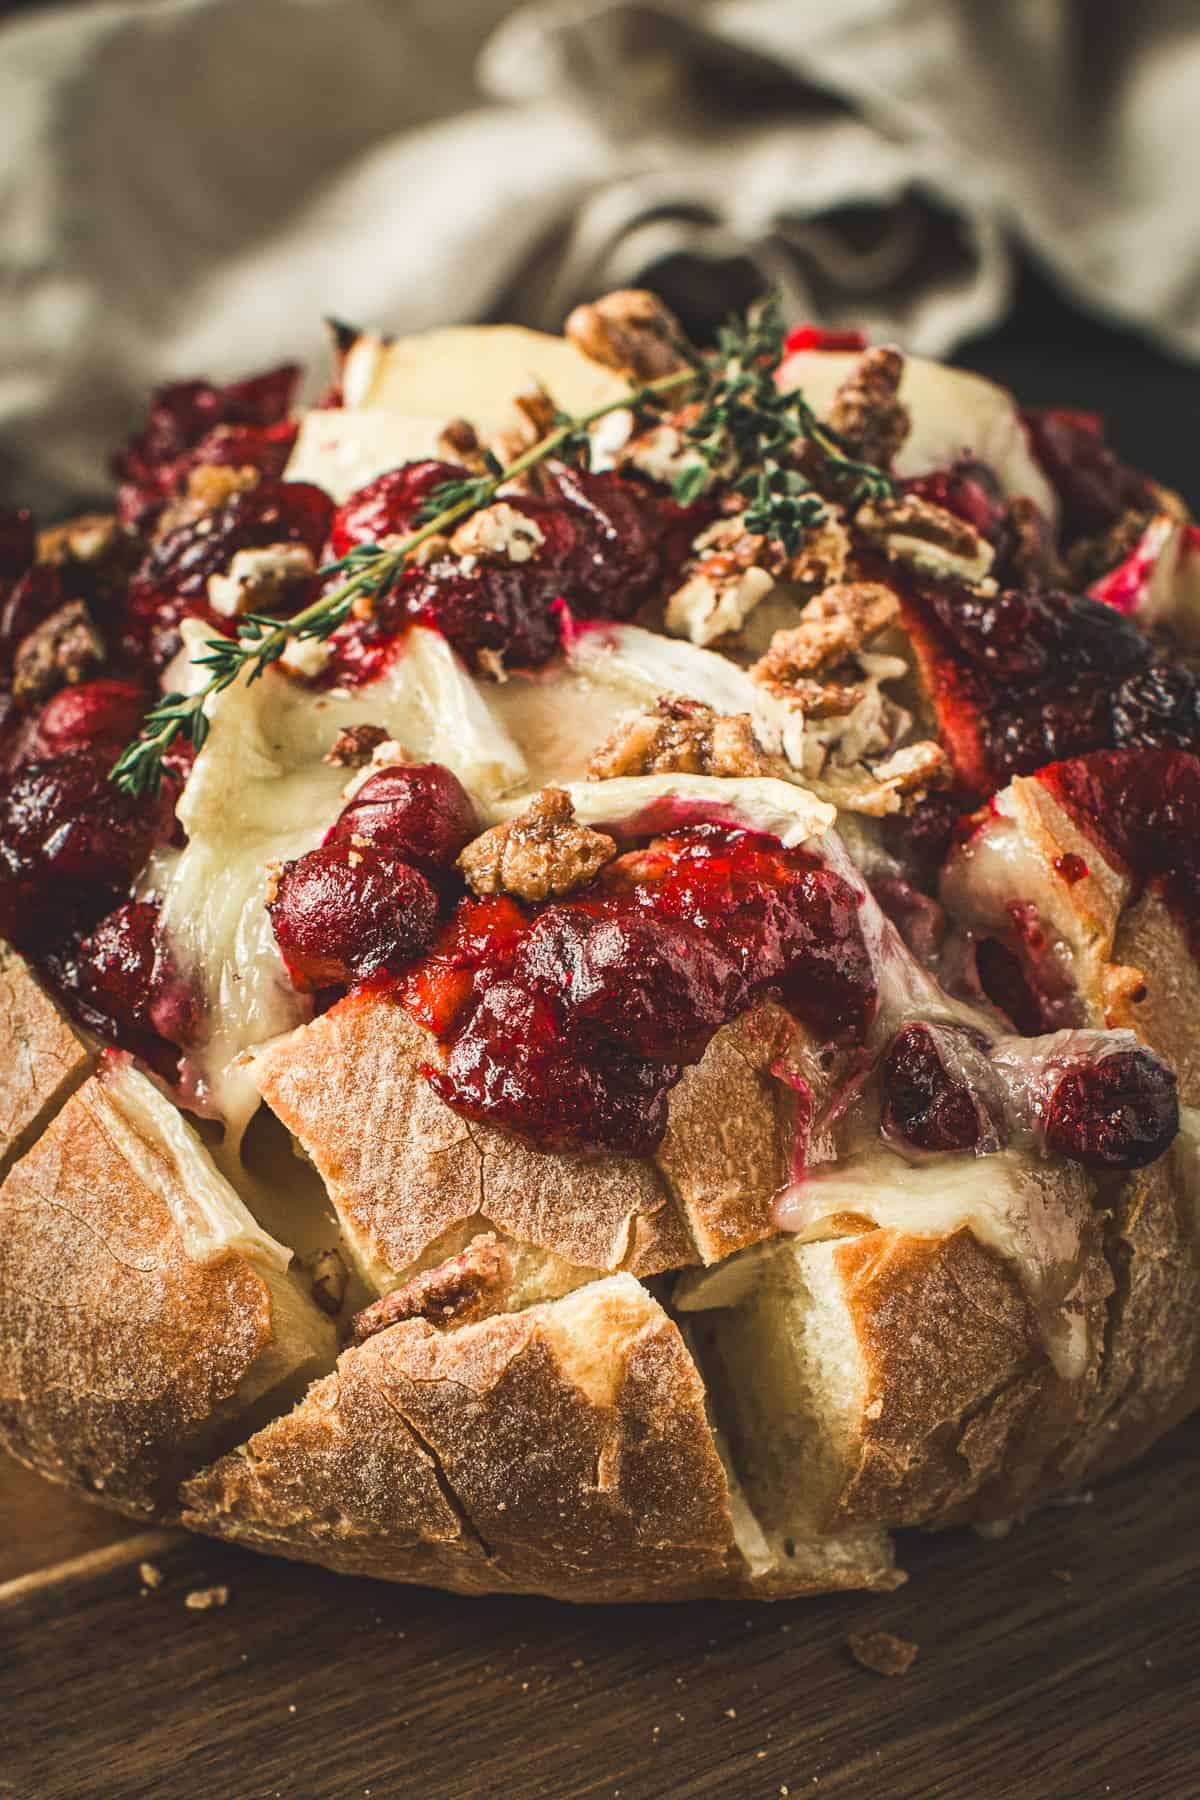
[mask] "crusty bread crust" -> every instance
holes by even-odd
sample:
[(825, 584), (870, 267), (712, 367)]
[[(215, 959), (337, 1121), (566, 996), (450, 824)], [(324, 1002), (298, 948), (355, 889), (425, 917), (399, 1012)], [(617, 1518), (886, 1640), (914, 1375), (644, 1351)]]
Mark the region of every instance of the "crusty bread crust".
[(71, 1482), (131, 1515), (150, 1518), (173, 1510), (178, 1477), (206, 1455), (231, 1421), (237, 1392), (275, 1340), (270, 1285), (245, 1257), (234, 1252), (206, 1264), (189, 1256), (163, 1185), (152, 1184), (121, 1148), (128, 1128), (99, 1081), (93, 1077), (71, 1098), (0, 1188), (0, 1391), (0, 1441), (25, 1463), (56, 1480)]
[(23, 959), (0, 940), (0, 1175), (33, 1140), (67, 1094), (84, 1079), (91, 1062), (85, 1045), (35, 979)]
[(706, 1417), (703, 1383), (675, 1325), (631, 1276), (619, 1274), (553, 1303), (441, 1333), (422, 1320), (400, 1323), (341, 1356), (337, 1373), (313, 1388), (304, 1403), (184, 1487), (184, 1523), (242, 1543), (355, 1573), (440, 1584), (462, 1592), (531, 1591), (571, 1600), (679, 1599), (760, 1591), (775, 1596), (835, 1586), (894, 1586), (898, 1579), (884, 1554), (796, 1557), (792, 1567), (752, 1573), (736, 1544), (728, 1484)]
[(420, 1069), (437, 1056), (437, 1045), (399, 1006), (371, 994), (349, 995), (317, 1020), (264, 1051), (255, 1061), (255, 1080), (265, 1099), (317, 1166), (367, 1279), (378, 1287), (395, 1286), (416, 1268), (441, 1259), (476, 1233), (493, 1226), (582, 1271), (651, 1275), (695, 1259), (680, 1215), (652, 1166), (633, 1158), (575, 1159), (533, 1151), (491, 1127), (470, 1124), (436, 1098)]

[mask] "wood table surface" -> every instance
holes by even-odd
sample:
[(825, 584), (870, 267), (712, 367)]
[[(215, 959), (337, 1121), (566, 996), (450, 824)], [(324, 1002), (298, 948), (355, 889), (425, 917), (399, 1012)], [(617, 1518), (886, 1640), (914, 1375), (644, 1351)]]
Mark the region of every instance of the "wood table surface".
[[(891, 1596), (844, 1596), (778, 1605), (578, 1609), (536, 1600), (476, 1601), (329, 1575), (178, 1534), (140, 1532), (0, 1462), (0, 1794), (36, 1800), (186, 1796), (188, 1800), (379, 1800), (383, 1797), (658, 1800), (718, 1794), (744, 1800), (1009, 1800), (1191, 1800), (1200, 1793), (1200, 1418), (1166, 1439), (1146, 1464), (990, 1543), (966, 1531), (904, 1541), (910, 1584)], [(883, 1628), (920, 1643), (918, 1659), (905, 1677), (887, 1680), (855, 1666), (846, 1649), (848, 1633)], [(226, 1605), (191, 1611), (186, 1595), (223, 1585)], [(138, 1569), (150, 1560), (162, 1584), (147, 1590)]]

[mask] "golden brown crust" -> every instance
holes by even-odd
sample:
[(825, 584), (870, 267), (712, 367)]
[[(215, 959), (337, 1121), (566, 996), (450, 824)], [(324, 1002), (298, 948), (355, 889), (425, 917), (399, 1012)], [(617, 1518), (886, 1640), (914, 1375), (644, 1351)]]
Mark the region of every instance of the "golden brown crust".
[(694, 1260), (694, 1252), (680, 1216), (650, 1164), (631, 1158), (606, 1157), (584, 1160), (536, 1152), (491, 1127), (470, 1124), (439, 1101), (420, 1072), (422, 1064), (436, 1058), (436, 1045), (395, 1004), (365, 995), (351, 997), (260, 1055), (254, 1077), (267, 1102), (310, 1155), (363, 1262), (379, 1286), (394, 1286), (423, 1261), (438, 1260), (463, 1237), (491, 1226), (586, 1269), (653, 1274)]
[(173, 1482), (186, 1465), (204, 1453), (241, 1383), (272, 1339), (272, 1304), (266, 1282), (237, 1254), (207, 1265), (190, 1260), (163, 1192), (153, 1190), (122, 1150), (122, 1128), (100, 1082), (92, 1078), (74, 1095), (0, 1188), (0, 1428), (0, 1438), (17, 1457), (52, 1478), (78, 1484), (132, 1515), (152, 1516), (170, 1504)]
[(31, 1143), (57, 1106), (85, 1078), (91, 1058), (84, 1044), (37, 982), (23, 958), (0, 941), (0, 1174)]
[(654, 1159), (687, 1221), (701, 1261), (710, 1264), (770, 1235), (774, 1229), (771, 1211), (773, 1199), (788, 1178), (797, 1122), (795, 1091), (771, 1072), (771, 1066), (786, 1057), (802, 1034), (784, 1009), (766, 1001), (716, 1034), (699, 1063), (688, 1068), (671, 1095), (667, 1130)]
[(556, 1302), (442, 1334), (421, 1320), (397, 1325), (342, 1355), (336, 1375), (316, 1385), (297, 1409), (185, 1485), (184, 1523), (242, 1543), (351, 1572), (407, 1581), (433, 1581), (463, 1592), (533, 1591), (571, 1600), (681, 1599), (754, 1593), (771, 1598), (832, 1587), (894, 1587), (899, 1580), (880, 1542), (848, 1539), (826, 1555), (819, 1546), (795, 1546), (785, 1563), (752, 1572), (736, 1546), (728, 1483), (707, 1421), (703, 1385), (677, 1328), (637, 1283), (618, 1275)]

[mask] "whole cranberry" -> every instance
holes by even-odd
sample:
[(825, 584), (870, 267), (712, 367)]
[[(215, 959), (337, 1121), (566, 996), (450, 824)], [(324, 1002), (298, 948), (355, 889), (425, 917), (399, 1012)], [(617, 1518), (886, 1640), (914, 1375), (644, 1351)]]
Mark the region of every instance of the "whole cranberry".
[(882, 1130), (923, 1151), (937, 1152), (973, 1150), (996, 1136), (997, 1124), (985, 1101), (989, 1087), (986, 1058), (967, 1033), (951, 1028), (914, 1022), (901, 1028), (893, 1038), (879, 1066), (883, 1091)]
[(560, 648), (560, 630), (553, 608), (564, 587), (554, 570), (535, 559), (525, 563), (484, 562), (466, 570), (457, 559), (444, 558), (423, 569), (410, 569), (403, 575), (385, 609), (396, 614), (390, 625), (395, 631), (407, 616), (439, 630), (471, 669), (480, 666), (481, 653), (495, 653), (510, 667), (537, 667), (544, 663)]
[(1055, 1086), (1044, 1121), (1048, 1148), (1086, 1166), (1104, 1169), (1136, 1169), (1155, 1161), (1171, 1144), (1180, 1128), (1176, 1075), (1147, 1050), (1118, 1051), (1067, 1072)]
[(698, 1061), (714, 1031), (746, 1004), (747, 985), (736, 958), (685, 923), (632, 913), (598, 916), (568, 905), (551, 908), (541, 915), (524, 941), (515, 970), (517, 976), (556, 995), (568, 1018), (568, 1029), (620, 1045), (638, 1057), (666, 1064)]
[(1192, 670), (1181, 665), (1156, 662), (1128, 676), (1116, 690), (1112, 704), (1113, 744), (1120, 749), (1200, 749), (1200, 682)]
[(95, 744), (121, 748), (138, 734), (148, 702), (145, 691), (139, 683), (111, 678), (100, 679), (61, 689), (47, 701), (38, 719), (37, 738), (39, 754), (48, 757), (59, 756), (68, 750)]
[(15, 920), (19, 943), (31, 943), (61, 927), (64, 916), (88, 925), (105, 911), (143, 866), (155, 842), (168, 837), (172, 823), (175, 787), (167, 781), (153, 799), (133, 799), (108, 780), (112, 753), (95, 746), (75, 749), (55, 758), (30, 762), (19, 768), (0, 794), (0, 863), (11, 895), (16, 889), (23, 914)]
[(328, 841), (364, 840), (387, 850), (428, 873), (449, 870), (466, 844), (478, 833), (479, 825), (473, 802), (453, 772), (440, 763), (400, 764), (383, 769), (364, 783), (338, 817)]
[(176, 1072), (179, 1044), (187, 1040), (195, 1026), (195, 999), (173, 969), (159, 929), (158, 908), (153, 902), (128, 902), (107, 915), (69, 951), (51, 959), (51, 971), (76, 1012), (90, 1028), (149, 1061), (169, 1078)]
[(15, 583), (0, 602), (0, 668), (8, 668), (22, 640), (38, 625), (63, 604), (67, 597), (57, 568), (49, 563), (34, 566)]
[(677, 1065), (644, 1062), (613, 1045), (581, 1054), (580, 1047), (564, 1037), (560, 1017), (552, 999), (512, 980), (492, 986), (483, 993), (466, 1028), (453, 1041), (445, 1070), (425, 1069), (433, 1090), (463, 1115), (502, 1127), (538, 1147), (588, 1154), (644, 1154), (659, 1142), (665, 1129), (668, 1090), (681, 1074)]
[(375, 543), (388, 536), (406, 534), (415, 528), (419, 514), (434, 489), (445, 482), (467, 478), (468, 470), (456, 464), (431, 459), (410, 463), (384, 473), (353, 493), (337, 510), (332, 523), (330, 546), (334, 557), (341, 557), (358, 544)]
[(269, 911), (276, 940), (292, 975), (312, 987), (348, 986), (380, 973), (400, 973), (433, 942), (439, 909), (436, 895), (426, 877), (406, 863), (375, 846), (330, 842), (283, 867)]
[(1025, 410), (1022, 417), (1034, 455), (1058, 497), (1062, 510), (1062, 534), (1068, 543), (1083, 533), (1101, 531), (1146, 498), (1146, 479), (1121, 463), (1105, 443), (1103, 422), (1098, 415), (1065, 409)]

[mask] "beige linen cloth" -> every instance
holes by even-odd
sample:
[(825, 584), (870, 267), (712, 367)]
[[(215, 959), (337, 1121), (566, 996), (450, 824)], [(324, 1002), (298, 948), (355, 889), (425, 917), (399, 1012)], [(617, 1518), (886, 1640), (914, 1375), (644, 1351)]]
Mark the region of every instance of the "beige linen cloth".
[(323, 371), (322, 312), (405, 332), (447, 320), (503, 315), (554, 328), (575, 299), (619, 282), (653, 281), (700, 319), (740, 302), (764, 276), (782, 287), (791, 315), (859, 325), (935, 354), (1000, 320), (1008, 303), (1013, 242), (1021, 239), (1081, 302), (1126, 320), (1182, 354), (1200, 357), (1200, 11), (1192, 0), (1007, 0), (731, 0), (692, 5), (566, 0), (511, 9), (490, 0), (146, 0), (22, 16), (0, 29), (0, 492), (55, 510), (98, 488), (105, 451), (131, 426), (149, 383), (199, 371), (226, 378), (288, 355)]

